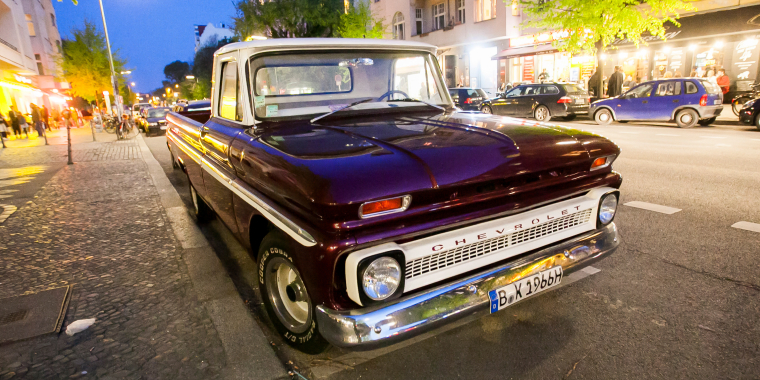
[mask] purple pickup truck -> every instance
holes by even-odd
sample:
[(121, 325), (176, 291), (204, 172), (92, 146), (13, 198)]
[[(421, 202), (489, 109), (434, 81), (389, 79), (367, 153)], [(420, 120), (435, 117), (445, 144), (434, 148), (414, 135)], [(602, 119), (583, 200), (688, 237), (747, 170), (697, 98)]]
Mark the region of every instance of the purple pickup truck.
[(614, 220), (622, 177), (611, 168), (621, 149), (606, 138), (579, 130), (526, 120), (459, 111), (452, 102), (441, 75), (434, 46), (403, 41), (351, 39), (278, 39), (230, 44), (215, 52), (213, 93), (208, 121), (169, 113), (167, 139), (173, 162), (188, 175), (195, 213), (199, 222), (216, 215), (256, 257), (261, 295), (274, 327), (289, 344), (305, 352), (320, 352), (330, 343), (344, 347), (376, 347), (403, 339), (469, 314), (496, 312), (533, 295), (560, 285), (567, 275), (615, 251), (621, 241)]

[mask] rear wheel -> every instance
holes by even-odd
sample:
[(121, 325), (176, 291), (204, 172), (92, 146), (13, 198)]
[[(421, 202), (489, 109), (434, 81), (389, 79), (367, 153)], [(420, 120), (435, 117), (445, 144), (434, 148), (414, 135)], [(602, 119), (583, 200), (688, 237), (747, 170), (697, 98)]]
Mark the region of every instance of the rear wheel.
[(288, 344), (301, 351), (312, 354), (320, 353), (328, 346), (328, 342), (319, 334), (315, 317), (315, 306), (311, 300), (299, 272), (295, 266), (291, 254), (291, 241), (285, 237), (278, 231), (273, 231), (266, 235), (262, 241), (259, 250), (258, 271), (260, 288), (265, 307), (270, 318), (276, 329)]
[(716, 117), (715, 117), (707, 119), (699, 120), (698, 123), (701, 126), (708, 126), (716, 121)]
[(698, 121), (698, 115), (695, 110), (689, 109), (685, 109), (678, 112), (676, 116), (676, 121), (677, 125), (681, 128), (690, 128), (696, 125)]
[(756, 117), (755, 115), (755, 125), (758, 130), (760, 130), (760, 115), (759, 113)]
[(214, 216), (213, 211), (198, 195), (192, 183), (190, 183), (190, 191), (194, 209), (194, 213), (198, 222), (203, 223), (208, 221)]
[(550, 111), (549, 110), (546, 106), (540, 105), (535, 109), (534, 114), (534, 118), (539, 121), (544, 122), (550, 121), (551, 119)]
[(481, 108), (481, 112), (487, 114), (491, 114), (493, 113), (491, 107), (489, 106), (484, 106)]
[(594, 114), (594, 118), (595, 122), (599, 125), (608, 125), (612, 122), (613, 118), (611, 113), (609, 110), (605, 109), (600, 109), (602, 110), (599, 110)]

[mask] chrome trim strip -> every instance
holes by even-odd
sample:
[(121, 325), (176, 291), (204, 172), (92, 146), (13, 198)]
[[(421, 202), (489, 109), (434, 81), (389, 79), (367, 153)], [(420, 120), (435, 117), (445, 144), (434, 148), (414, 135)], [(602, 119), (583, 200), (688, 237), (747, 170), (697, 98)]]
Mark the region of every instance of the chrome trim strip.
[(488, 313), (490, 302), (488, 292), (544, 270), (560, 265), (566, 274), (578, 270), (615, 251), (620, 243), (617, 227), (613, 222), (604, 227), (551, 246), (522, 258), (452, 283), (442, 285), (418, 294), (409, 295), (380, 305), (349, 311), (336, 311), (321, 305), (316, 308), (316, 317), (321, 335), (334, 345), (342, 347), (373, 347), (383, 346), (435, 327), (465, 315)]
[(295, 223), (270, 206), (246, 188), (246, 185), (237, 179), (232, 179), (220, 170), (214, 167), (212, 162), (208, 161), (178, 137), (174, 136), (173, 132), (169, 131), (166, 136), (173, 141), (206, 171), (226, 187), (258, 211), (267, 219), (303, 246), (310, 247), (316, 245), (316, 241), (310, 234)]

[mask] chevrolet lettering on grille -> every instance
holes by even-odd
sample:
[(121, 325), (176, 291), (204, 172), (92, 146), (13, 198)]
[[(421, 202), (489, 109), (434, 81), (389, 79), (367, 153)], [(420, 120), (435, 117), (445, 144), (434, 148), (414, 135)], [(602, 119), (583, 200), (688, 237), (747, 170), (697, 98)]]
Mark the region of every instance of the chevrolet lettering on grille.
[(513, 223), (477, 233), (470, 234), (433, 245), (430, 247), (430, 251), (437, 252), (454, 248), (479, 241), (496, 237), (529, 228), (548, 221), (571, 214), (580, 210), (581, 205), (579, 205), (552, 212), (550, 212), (543, 216), (536, 217), (515, 223)]

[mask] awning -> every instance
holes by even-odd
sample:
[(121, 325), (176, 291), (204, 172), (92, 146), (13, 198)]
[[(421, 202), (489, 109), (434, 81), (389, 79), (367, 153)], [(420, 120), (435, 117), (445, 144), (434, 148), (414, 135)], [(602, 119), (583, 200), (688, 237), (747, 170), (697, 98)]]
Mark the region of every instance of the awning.
[(557, 52), (558, 50), (550, 44), (543, 44), (545, 45), (531, 46), (518, 48), (508, 49), (504, 50), (491, 58), (493, 60), (516, 58), (524, 56), (534, 55), (551, 54)]

